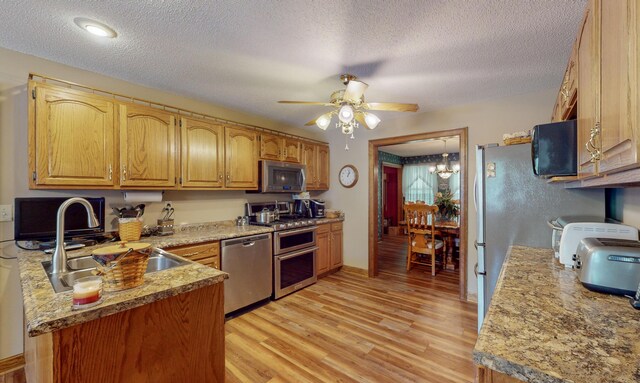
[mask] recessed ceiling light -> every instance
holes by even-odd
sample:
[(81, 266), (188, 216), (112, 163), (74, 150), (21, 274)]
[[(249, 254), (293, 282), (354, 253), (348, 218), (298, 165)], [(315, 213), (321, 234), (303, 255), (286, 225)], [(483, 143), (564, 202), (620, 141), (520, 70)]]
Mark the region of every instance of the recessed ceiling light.
[(80, 17), (74, 18), (74, 23), (81, 28), (90, 33), (101, 37), (114, 38), (118, 35), (113, 29), (106, 25), (97, 21)]

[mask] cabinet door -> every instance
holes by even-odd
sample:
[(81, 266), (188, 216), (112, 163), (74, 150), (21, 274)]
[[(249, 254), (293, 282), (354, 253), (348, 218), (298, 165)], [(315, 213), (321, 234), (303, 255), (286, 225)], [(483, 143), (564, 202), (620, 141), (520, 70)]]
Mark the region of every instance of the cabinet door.
[(115, 154), (114, 141), (115, 130), (114, 123), (114, 102), (105, 99), (62, 88), (50, 86), (35, 86), (36, 101), (30, 105), (35, 107), (35, 125), (32, 129), (35, 141), (35, 148), (30, 147), (32, 162), (35, 166), (36, 178), (34, 186), (48, 185), (67, 186), (114, 186), (113, 170)]
[(307, 171), (306, 176), (307, 190), (317, 190), (318, 186), (317, 165), (317, 147), (315, 144), (303, 143), (303, 162), (306, 166)]
[(301, 143), (299, 140), (292, 138), (284, 138), (284, 153), (283, 160), (288, 162), (299, 163), (301, 162)]
[(273, 160), (278, 161), (282, 160), (283, 156), (283, 141), (282, 137), (270, 134), (264, 133), (260, 133), (260, 159), (267, 160)]
[(592, 130), (596, 127), (597, 109), (597, 89), (599, 69), (597, 46), (595, 38), (595, 21), (594, 23), (595, 0), (591, 0), (589, 4), (578, 41), (578, 60), (579, 66), (578, 83), (578, 173), (581, 178), (592, 176), (597, 173), (596, 162), (592, 162), (592, 157), (590, 151), (586, 148), (589, 142), (593, 143), (596, 148), (591, 150), (600, 150), (599, 138), (591, 139)]
[(226, 126), (225, 129), (225, 168), (226, 176), (225, 187), (248, 190), (249, 189), (257, 189), (258, 185), (258, 166), (257, 151), (258, 135), (256, 131), (243, 128)]
[(635, 28), (637, 21), (630, 16), (637, 5), (637, 0), (620, 0), (616, 1), (602, 1), (600, 12), (600, 66), (601, 70), (600, 83), (600, 117), (602, 144), (602, 158), (599, 165), (600, 173), (637, 165), (637, 132), (638, 128), (634, 124), (633, 111), (638, 108), (637, 104), (630, 102), (632, 94), (632, 86), (637, 86), (637, 81), (630, 81), (631, 76), (637, 77), (638, 70), (636, 58), (637, 51), (634, 46), (637, 35)]
[(224, 166), (224, 135), (222, 126), (199, 120), (186, 118), (182, 118), (181, 123), (181, 185), (184, 187), (221, 188), (224, 184), (223, 178)]
[(339, 224), (339, 229), (336, 228), (337, 225), (334, 224), (330, 233), (330, 243), (331, 249), (330, 253), (331, 261), (331, 268), (341, 267), (343, 263), (343, 237), (342, 224)]
[(329, 152), (329, 147), (325, 145), (319, 145), (317, 151), (317, 166), (316, 170), (318, 179), (317, 184), (318, 189), (323, 190), (329, 190), (330, 165)]
[(175, 116), (167, 112), (148, 107), (123, 103), (120, 107), (120, 139), (121, 185), (126, 186), (155, 187), (172, 187), (176, 185), (175, 124)]
[(316, 238), (316, 242), (318, 249), (316, 255), (316, 264), (317, 274), (321, 274), (327, 272), (330, 268), (330, 260), (331, 262), (330, 253), (331, 249), (330, 244), (330, 224), (325, 224), (320, 226), (319, 224)]

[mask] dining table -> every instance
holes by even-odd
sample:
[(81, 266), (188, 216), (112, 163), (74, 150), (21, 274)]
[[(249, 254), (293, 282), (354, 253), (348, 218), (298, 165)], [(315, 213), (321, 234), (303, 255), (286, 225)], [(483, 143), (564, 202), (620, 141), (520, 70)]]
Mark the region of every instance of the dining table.
[(446, 269), (451, 270), (455, 270), (454, 255), (454, 243), (456, 238), (459, 238), (460, 234), (460, 225), (458, 221), (442, 220), (436, 220), (434, 225), (436, 230), (440, 231), (441, 234), (445, 243), (446, 255)]

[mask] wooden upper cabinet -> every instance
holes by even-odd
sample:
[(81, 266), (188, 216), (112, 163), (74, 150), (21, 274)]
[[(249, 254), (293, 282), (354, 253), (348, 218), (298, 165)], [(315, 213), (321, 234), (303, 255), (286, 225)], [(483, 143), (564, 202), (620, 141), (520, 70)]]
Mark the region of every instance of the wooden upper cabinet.
[(149, 107), (130, 104), (121, 104), (119, 109), (120, 131), (120, 185), (125, 186), (150, 187), (174, 187), (176, 183), (176, 143), (175, 139), (176, 131), (175, 123), (176, 119), (174, 115), (164, 111)]
[[(596, 30), (595, 20), (597, 7), (596, 1), (591, 0), (587, 9), (577, 43), (579, 69), (578, 78), (578, 163), (578, 175), (582, 178), (592, 176), (597, 174), (596, 160), (592, 160), (592, 152), (600, 147), (596, 130), (597, 114), (597, 95), (599, 76), (598, 45), (595, 38)], [(590, 142), (590, 150), (586, 147)]]
[(301, 163), (301, 144), (300, 140), (293, 138), (286, 137), (283, 139), (284, 145), (284, 150), (283, 161), (297, 163)]
[(303, 143), (302, 154), (302, 162), (306, 167), (306, 186), (307, 190), (318, 190), (317, 160), (317, 147), (315, 144), (307, 143)]
[(115, 164), (114, 138), (114, 103), (107, 99), (89, 94), (59, 87), (47, 85), (36, 85), (31, 82), (30, 87), (35, 98), (30, 100), (30, 105), (32, 122), (29, 129), (30, 140), (29, 153), (31, 171), (30, 178), (30, 186), (36, 188), (54, 186), (94, 186), (109, 187), (115, 184), (113, 172)]
[(316, 170), (318, 179), (317, 184), (318, 189), (323, 190), (329, 190), (330, 167), (329, 150), (329, 146), (325, 145), (317, 145), (317, 166)]
[(281, 161), (297, 163), (301, 163), (301, 144), (298, 139), (283, 137), (267, 133), (260, 133), (260, 159), (267, 160)]
[(239, 127), (225, 126), (225, 184), (226, 188), (249, 190), (258, 188), (258, 133), (254, 130)]
[(638, 4), (637, 0), (600, 1), (599, 55), (600, 71), (600, 88), (599, 97), (600, 107), (599, 120), (601, 127), (601, 159), (599, 163), (599, 171), (603, 173), (638, 166), (638, 149), (640, 128), (638, 124), (637, 115), (640, 108), (637, 101), (638, 83), (638, 21), (637, 14)]
[(267, 160), (281, 161), (283, 156), (284, 151), (283, 138), (272, 134), (264, 133), (260, 133), (260, 159)]
[(223, 126), (200, 120), (189, 118), (182, 118), (180, 126), (181, 134), (181, 174), (180, 176), (181, 186), (187, 188), (222, 188), (224, 184), (224, 130)]

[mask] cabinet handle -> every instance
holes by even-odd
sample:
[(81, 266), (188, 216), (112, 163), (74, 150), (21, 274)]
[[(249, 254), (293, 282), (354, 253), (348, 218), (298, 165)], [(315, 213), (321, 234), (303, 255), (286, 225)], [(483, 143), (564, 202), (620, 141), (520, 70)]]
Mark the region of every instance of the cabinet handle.
[(601, 130), (600, 122), (596, 122), (596, 124), (591, 128), (590, 133), (590, 138), (586, 145), (587, 151), (591, 154), (590, 162), (594, 163), (601, 159), (601, 152), (597, 145), (597, 139), (599, 138)]
[(226, 177), (227, 181), (230, 181), (230, 174), (228, 171)]
[(122, 177), (122, 181), (126, 181), (126, 165), (123, 165)]
[(223, 176), (222, 173), (220, 173), (218, 179), (219, 177), (220, 182), (221, 181), (223, 180)]
[(113, 174), (112, 164), (109, 164), (109, 169), (108, 178), (111, 182), (112, 178), (112, 172)]

